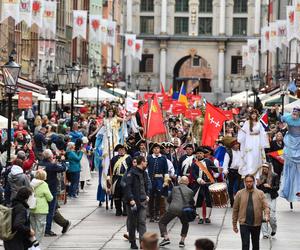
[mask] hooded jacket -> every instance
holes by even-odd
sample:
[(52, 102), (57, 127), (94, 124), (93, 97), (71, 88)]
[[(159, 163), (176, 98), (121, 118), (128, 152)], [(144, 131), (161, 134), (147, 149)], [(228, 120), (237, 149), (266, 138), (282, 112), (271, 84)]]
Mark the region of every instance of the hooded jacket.
[(11, 200), (13, 200), (14, 199), (16, 195), (18, 190), (23, 186), (30, 187), (30, 183), (28, 177), (24, 174), (23, 170), (20, 166), (14, 165), (13, 165), (9, 174), (8, 175), (8, 182), (10, 187), (11, 193)]
[(30, 184), (33, 190), (34, 190), (34, 194), (36, 199), (36, 207), (35, 209), (31, 209), (31, 213), (38, 214), (48, 214), (49, 209), (48, 202), (51, 202), (53, 199), (53, 197), (49, 189), (48, 185), (45, 181), (34, 178), (31, 182)]

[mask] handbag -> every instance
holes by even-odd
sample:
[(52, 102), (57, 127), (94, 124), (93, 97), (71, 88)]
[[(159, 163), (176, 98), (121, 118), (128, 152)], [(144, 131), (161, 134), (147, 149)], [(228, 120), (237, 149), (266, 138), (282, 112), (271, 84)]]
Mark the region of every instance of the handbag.
[[(182, 208), (182, 214), (183, 220), (185, 220), (187, 222), (191, 222), (195, 220), (196, 216), (197, 216), (195, 207), (191, 205), (189, 205)], [(181, 187), (179, 187), (180, 192), (183, 200), (184, 204), (187, 204), (186, 200), (183, 194)]]

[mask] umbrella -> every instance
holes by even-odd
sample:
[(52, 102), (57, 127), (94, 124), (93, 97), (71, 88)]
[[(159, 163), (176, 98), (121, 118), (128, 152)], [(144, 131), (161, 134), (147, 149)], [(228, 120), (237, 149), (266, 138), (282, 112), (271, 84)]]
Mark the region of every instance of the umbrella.
[(5, 117), (0, 115), (0, 129), (7, 128), (8, 123), (8, 119)]
[[(275, 97), (270, 99), (266, 101), (264, 105), (267, 106), (281, 105), (282, 103), (282, 98), (281, 96), (277, 96)], [(287, 103), (291, 103), (296, 101), (299, 100), (295, 97), (291, 96), (285, 96), (285, 100)]]

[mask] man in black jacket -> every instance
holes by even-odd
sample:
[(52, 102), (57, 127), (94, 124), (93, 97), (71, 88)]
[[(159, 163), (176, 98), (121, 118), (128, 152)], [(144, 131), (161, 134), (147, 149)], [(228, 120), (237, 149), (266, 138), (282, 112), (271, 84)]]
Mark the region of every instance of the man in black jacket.
[[(274, 173), (272, 169), (272, 165), (268, 163), (264, 163), (262, 166), (262, 173), (259, 179), (257, 184), (257, 188), (263, 191), (269, 204), (270, 210), (270, 220), (271, 230), (272, 228), (271, 236), (275, 236), (277, 228), (276, 211), (276, 198), (278, 197), (278, 193), (280, 182), (279, 176), (275, 173)], [(263, 238), (266, 239), (269, 237), (268, 226), (267, 228), (267, 223), (263, 223), (262, 228)]]
[[(53, 158), (53, 154), (51, 150), (50, 149), (46, 149), (43, 153), (43, 157), (44, 159), (38, 164), (43, 168), (44, 168), (47, 173), (47, 177), (46, 181), (49, 187), (49, 189), (53, 197), (53, 199), (49, 204), (49, 212), (47, 216), (46, 228), (45, 232), (45, 236), (55, 236), (57, 235), (53, 232), (51, 230), (52, 221), (56, 210), (57, 200), (57, 195), (58, 183), (57, 174), (66, 171), (66, 166), (64, 161), (60, 164), (56, 162)], [(64, 160), (64, 158), (61, 159)]]
[(126, 189), (127, 210), (128, 218), (129, 240), (131, 245), (131, 249), (138, 249), (136, 242), (136, 229), (139, 233), (139, 238), (142, 239), (142, 237), (146, 231), (146, 212), (147, 204), (149, 200), (149, 181), (147, 177), (147, 173), (144, 171), (147, 167), (147, 162), (144, 156), (138, 156), (136, 160), (137, 160), (137, 167), (132, 167), (129, 171), (127, 175), (126, 182)]

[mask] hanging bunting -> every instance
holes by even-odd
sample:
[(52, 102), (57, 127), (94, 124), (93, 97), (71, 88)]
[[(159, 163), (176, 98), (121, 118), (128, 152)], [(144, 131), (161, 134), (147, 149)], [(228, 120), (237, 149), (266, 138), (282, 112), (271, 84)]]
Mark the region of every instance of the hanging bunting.
[(19, 4), (19, 22), (25, 21), (24, 22), (26, 23), (28, 27), (31, 27), (32, 11), (32, 0), (21, 0)]
[(248, 39), (248, 43), (249, 57), (249, 65), (254, 69), (255, 69), (257, 65), (256, 64), (257, 59), (259, 55), (258, 53), (259, 49), (259, 40), (257, 39)]
[(242, 66), (245, 67), (246, 65), (250, 65), (249, 60), (249, 49), (247, 45), (243, 45), (245, 46), (242, 46)]
[(143, 40), (139, 40), (137, 38), (135, 41), (135, 57), (139, 59), (140, 60), (142, 60), (143, 42)]
[(282, 48), (282, 45), (287, 46), (288, 46), (287, 33), (287, 21), (285, 20), (277, 20), (276, 23), (276, 27), (277, 31), (276, 32), (277, 34), (276, 45), (278, 48)]
[(101, 39), (101, 20), (102, 22), (101, 17), (100, 15), (89, 15), (90, 20), (89, 21), (89, 36), (90, 42), (100, 43)]
[(32, 3), (32, 24), (36, 23), (35, 24), (39, 27), (42, 28), (43, 22), (43, 1), (41, 0), (33, 0)]
[(50, 36), (51, 38), (51, 36), (55, 38), (56, 30), (56, 1), (44, 1), (43, 16), (43, 24), (42, 28), (44, 32), (51, 32)]
[(15, 20), (15, 24), (18, 24), (19, 22), (19, 8), (20, 0), (2, 0), (0, 1), (2, 4), (2, 9), (1, 18), (0, 22), (2, 22), (9, 17), (11, 17)]
[(266, 26), (261, 29), (261, 53), (264, 53), (268, 51), (269, 50), (270, 42), (270, 30), (269, 26)]
[(289, 41), (296, 37), (295, 34), (295, 6), (286, 6), (287, 16), (287, 37), (288, 41)]
[(299, 41), (300, 39), (300, 0), (294, 0), (295, 12), (295, 39), (296, 37)]
[(107, 44), (108, 30), (108, 23), (106, 19), (101, 19), (101, 38), (100, 40), (103, 44)]
[(113, 46), (115, 46), (115, 42), (116, 26), (116, 22), (112, 21), (109, 21), (108, 19), (107, 24), (107, 43)]
[(73, 13), (73, 33), (72, 38), (78, 37), (80, 36), (84, 39), (86, 39), (86, 35), (87, 19), (87, 11), (81, 10), (74, 10)]
[(136, 35), (132, 34), (125, 34), (125, 56), (131, 56), (135, 57), (136, 53), (135, 51)]
[(270, 36), (269, 51), (273, 53), (277, 52), (276, 51), (277, 39), (276, 29), (277, 30), (276, 22), (272, 22), (269, 24), (270, 30)]

